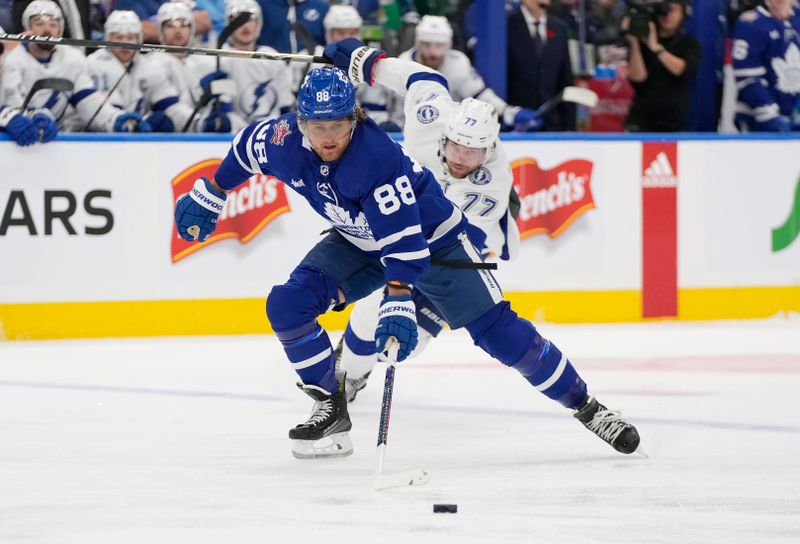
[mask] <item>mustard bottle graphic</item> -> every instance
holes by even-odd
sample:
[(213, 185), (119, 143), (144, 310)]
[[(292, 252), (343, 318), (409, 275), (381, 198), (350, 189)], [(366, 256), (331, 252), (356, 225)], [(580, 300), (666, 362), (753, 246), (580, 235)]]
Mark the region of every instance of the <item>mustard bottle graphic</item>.
[(788, 247), (797, 238), (800, 233), (800, 177), (795, 190), (793, 205), (788, 218), (782, 226), (772, 230), (772, 252), (780, 251)]

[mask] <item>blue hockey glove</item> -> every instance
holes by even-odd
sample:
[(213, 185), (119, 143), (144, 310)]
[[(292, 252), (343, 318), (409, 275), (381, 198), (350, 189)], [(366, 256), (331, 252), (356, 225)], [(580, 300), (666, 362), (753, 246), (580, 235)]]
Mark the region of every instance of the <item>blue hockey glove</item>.
[(114, 132), (151, 132), (152, 130), (151, 126), (143, 119), (141, 115), (135, 112), (123, 112), (117, 116), (114, 122)]
[(364, 82), (371, 85), (373, 81), (372, 70), (376, 61), (386, 56), (385, 51), (375, 49), (367, 46), (356, 38), (348, 38), (327, 45), (324, 50), (324, 56), (331, 60), (334, 65), (347, 73), (351, 81), (355, 84)]
[(763, 123), (756, 123), (757, 130), (771, 132), (788, 132), (793, 130), (792, 124), (788, 117), (780, 115)]
[(228, 115), (232, 110), (232, 105), (227, 102), (218, 101), (212, 111), (208, 115), (204, 117), (201, 123), (202, 132), (226, 133), (230, 133), (232, 129), (231, 121)]
[(183, 195), (176, 201), (175, 216), (175, 222), (179, 234), (185, 241), (206, 241), (216, 228), (219, 214), (222, 212), (226, 198), (225, 194), (215, 189), (205, 177), (197, 179), (191, 191)]
[(40, 109), (34, 111), (30, 117), (30, 119), (37, 129), (38, 133), (38, 138), (40, 142), (45, 143), (49, 142), (56, 138), (59, 128), (50, 110), (46, 109)]
[(38, 139), (38, 130), (34, 124), (27, 118), (16, 110), (9, 108), (0, 106), (0, 128), (4, 128), (11, 138), (20, 146), (29, 146), (35, 143)]
[(153, 132), (166, 133), (170, 133), (175, 131), (175, 127), (174, 124), (167, 114), (162, 111), (157, 111), (150, 113), (144, 120), (149, 124)]
[(218, 70), (210, 73), (200, 79), (199, 84), (204, 92), (208, 92), (210, 88), (212, 82), (216, 80), (226, 79), (229, 77), (226, 71)]
[(387, 348), (387, 343), (390, 337), (394, 337), (399, 345), (397, 361), (403, 361), (413, 352), (418, 342), (418, 337), (415, 307), (410, 294), (391, 296), (385, 296), (379, 310), (377, 327), (375, 335), (376, 343), (376, 348), (379, 353), (384, 352)]
[(508, 106), (503, 113), (503, 120), (504, 124), (514, 126), (516, 131), (534, 131), (541, 128), (543, 121), (534, 110), (515, 106)]

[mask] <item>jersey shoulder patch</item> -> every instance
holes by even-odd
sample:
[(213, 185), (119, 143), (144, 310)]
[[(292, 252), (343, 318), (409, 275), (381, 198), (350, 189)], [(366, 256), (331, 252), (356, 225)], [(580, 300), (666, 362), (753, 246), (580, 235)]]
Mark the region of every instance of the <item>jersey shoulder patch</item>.
[(440, 113), (437, 107), (431, 104), (424, 104), (418, 108), (416, 113), (416, 117), (419, 122), (423, 124), (429, 124), (439, 118)]
[(470, 182), (476, 185), (486, 185), (492, 180), (492, 176), (491, 172), (487, 167), (481, 166), (472, 172), (468, 177)]

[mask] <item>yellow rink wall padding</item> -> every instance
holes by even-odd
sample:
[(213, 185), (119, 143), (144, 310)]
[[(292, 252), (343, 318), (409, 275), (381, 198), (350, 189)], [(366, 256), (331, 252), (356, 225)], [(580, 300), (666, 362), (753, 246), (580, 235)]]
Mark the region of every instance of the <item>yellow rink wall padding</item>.
[[(220, 299), (216, 300), (173, 300), (92, 302), (0, 304), (0, 340), (42, 340), (48, 339), (229, 334), (256, 334), (272, 332), (265, 314), (265, 301), (261, 299)], [(535, 322), (574, 323), (641, 322), (641, 293), (637, 290), (616, 291), (510, 292), (505, 294), (520, 315)], [(784, 312), (800, 312), (800, 286), (781, 287), (679, 289), (679, 320), (743, 319), (768, 317)], [(339, 313), (330, 312), (320, 319), (327, 330), (342, 330), (349, 314), (347, 310)]]

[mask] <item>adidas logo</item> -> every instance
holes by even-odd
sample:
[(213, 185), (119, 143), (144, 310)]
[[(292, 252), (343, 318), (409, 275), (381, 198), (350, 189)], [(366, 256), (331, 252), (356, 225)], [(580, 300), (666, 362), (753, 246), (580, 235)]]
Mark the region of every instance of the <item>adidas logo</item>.
[(645, 171), (642, 180), (643, 187), (650, 188), (677, 187), (677, 178), (668, 158), (664, 152), (660, 152)]

